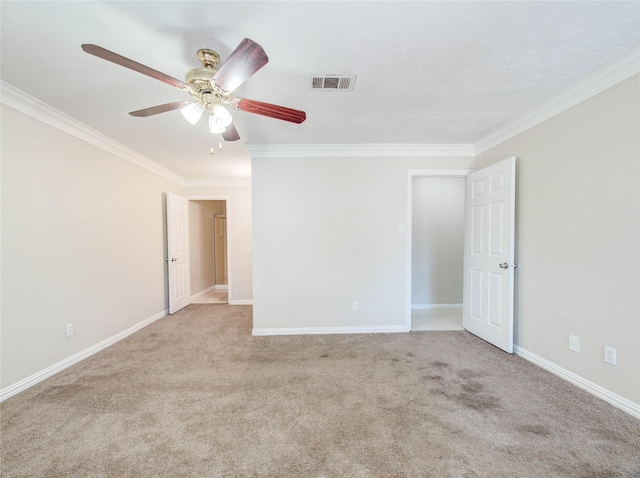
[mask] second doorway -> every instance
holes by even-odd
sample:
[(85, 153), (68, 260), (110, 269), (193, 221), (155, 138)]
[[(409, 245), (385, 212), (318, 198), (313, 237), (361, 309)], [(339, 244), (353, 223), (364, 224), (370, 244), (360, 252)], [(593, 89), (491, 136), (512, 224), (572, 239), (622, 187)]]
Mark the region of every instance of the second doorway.
[(191, 200), (189, 204), (189, 212), (191, 263), (191, 281), (192, 303), (228, 303), (228, 266), (226, 200)]

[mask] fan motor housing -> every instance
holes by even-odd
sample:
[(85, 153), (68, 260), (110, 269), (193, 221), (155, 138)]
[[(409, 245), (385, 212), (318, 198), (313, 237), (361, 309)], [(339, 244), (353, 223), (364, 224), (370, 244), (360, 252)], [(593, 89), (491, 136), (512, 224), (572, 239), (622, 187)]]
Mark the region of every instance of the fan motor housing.
[(204, 68), (208, 68), (215, 69), (220, 59), (218, 53), (213, 50), (209, 49), (200, 49), (197, 53), (198, 58), (201, 62)]
[(185, 79), (188, 84), (198, 90), (207, 89), (211, 90), (211, 85), (213, 82), (216, 71), (214, 69), (204, 68), (198, 69), (193, 69), (187, 72)]
[(209, 68), (191, 69), (186, 75), (185, 78), (191, 89), (190, 93), (204, 105), (207, 106), (211, 104), (222, 103), (229, 103), (232, 99), (231, 93), (224, 91), (216, 85), (214, 78), (216, 70)]
[(198, 68), (188, 71), (185, 77), (186, 82), (192, 89), (191, 94), (198, 99), (205, 105), (212, 103), (229, 102), (231, 99), (231, 94), (223, 90), (217, 86), (214, 79), (216, 72), (215, 68), (220, 60), (219, 55), (214, 50), (208, 49), (199, 49), (197, 55), (204, 68)]

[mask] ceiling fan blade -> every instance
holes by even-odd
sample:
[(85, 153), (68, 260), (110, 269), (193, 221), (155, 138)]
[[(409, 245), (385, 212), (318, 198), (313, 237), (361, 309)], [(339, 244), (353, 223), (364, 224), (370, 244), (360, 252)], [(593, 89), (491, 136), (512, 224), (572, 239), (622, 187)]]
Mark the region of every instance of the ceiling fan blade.
[(306, 117), (306, 113), (302, 111), (258, 101), (245, 99), (240, 99), (236, 105), (239, 110), (291, 122), (299, 124), (305, 121)]
[(227, 126), (225, 130), (222, 134), (222, 136), (225, 140), (226, 141), (236, 141), (240, 139), (240, 137), (233, 123), (232, 123)]
[(219, 87), (228, 92), (233, 91), (268, 62), (268, 58), (265, 52), (260, 45), (247, 38), (245, 38), (219, 68), (214, 77), (214, 81)]
[(156, 106), (144, 109), (131, 112), (129, 114), (133, 116), (140, 117), (146, 117), (178, 109), (193, 103), (186, 101), (178, 101), (180, 102), (175, 102)]
[(189, 85), (179, 80), (146, 66), (96, 45), (92, 44), (82, 44), (82, 49), (88, 53), (98, 57), (125, 67), (153, 78), (185, 91), (189, 91), (190, 89)]

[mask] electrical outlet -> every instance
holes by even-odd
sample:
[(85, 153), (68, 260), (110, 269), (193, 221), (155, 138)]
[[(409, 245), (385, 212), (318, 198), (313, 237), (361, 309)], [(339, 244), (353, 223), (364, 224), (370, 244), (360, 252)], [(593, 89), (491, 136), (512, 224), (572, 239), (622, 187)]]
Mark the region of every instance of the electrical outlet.
[(611, 347), (605, 346), (604, 349), (604, 361), (613, 365), (616, 365), (616, 349)]
[(358, 311), (359, 310), (359, 306), (358, 302), (353, 302), (352, 306), (352, 310), (354, 311)]
[(580, 348), (579, 341), (579, 337), (573, 335), (569, 335), (569, 349), (575, 352), (579, 352), (579, 346)]
[(70, 323), (66, 325), (66, 336), (68, 337), (73, 335), (73, 323)]

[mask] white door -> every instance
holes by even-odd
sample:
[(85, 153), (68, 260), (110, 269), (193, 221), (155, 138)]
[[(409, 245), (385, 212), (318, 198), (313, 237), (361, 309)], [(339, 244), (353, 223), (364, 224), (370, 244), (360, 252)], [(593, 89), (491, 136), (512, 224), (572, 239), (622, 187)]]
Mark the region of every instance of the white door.
[(509, 353), (513, 353), (514, 276), (515, 220), (515, 178), (516, 158), (512, 157), (467, 176), (465, 206), (464, 288), (463, 295), (463, 324), (466, 330)]
[(190, 284), (189, 230), (189, 204), (187, 199), (172, 193), (167, 193), (167, 207), (166, 211), (168, 258), (167, 257), (168, 269), (169, 309), (169, 313), (173, 314), (191, 303)]

